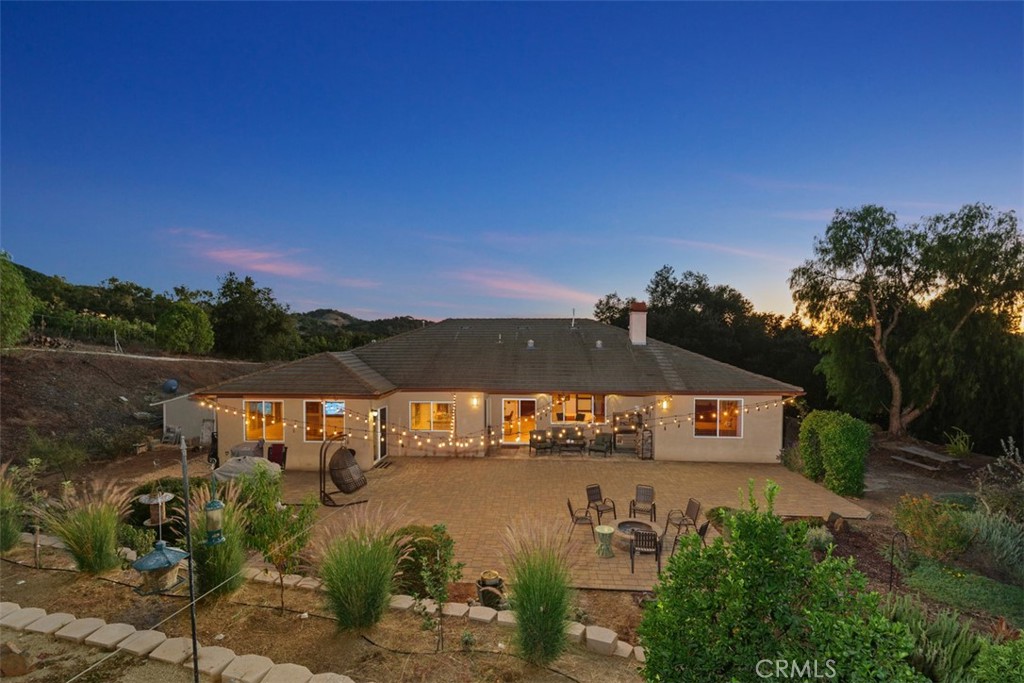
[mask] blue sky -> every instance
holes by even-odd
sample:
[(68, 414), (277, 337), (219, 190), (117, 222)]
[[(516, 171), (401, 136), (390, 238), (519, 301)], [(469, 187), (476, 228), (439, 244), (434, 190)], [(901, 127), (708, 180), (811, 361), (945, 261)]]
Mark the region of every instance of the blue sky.
[(1024, 7), (1021, 3), (337, 4), (3, 3), (1, 7), (0, 244), (19, 263), (79, 284), (96, 284), (112, 276), (165, 292), (177, 284), (216, 290), (218, 277), (232, 270), (252, 277), (297, 311), (334, 307), (364, 318), (407, 314), (424, 318), (591, 315), (595, 300), (610, 292), (639, 297), (658, 267), (698, 271), (739, 290), (760, 310), (791, 312), (788, 272), (805, 259), (836, 208), (881, 203), (908, 222), (977, 201), (1020, 212), (1024, 199)]

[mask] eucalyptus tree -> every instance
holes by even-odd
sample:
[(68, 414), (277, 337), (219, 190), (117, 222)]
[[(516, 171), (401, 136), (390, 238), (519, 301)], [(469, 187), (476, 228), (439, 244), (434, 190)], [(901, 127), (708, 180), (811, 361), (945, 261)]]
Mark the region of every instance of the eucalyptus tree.
[[(792, 271), (789, 283), (799, 312), (809, 317), (827, 335), (820, 347), (827, 354), (822, 364), (831, 390), (849, 402), (854, 393), (858, 405), (874, 400), (885, 404), (890, 434), (904, 435), (909, 425), (934, 405), (943, 386), (958, 373), (963, 355), (982, 351), (962, 348), (964, 325), (980, 314), (992, 314), (1001, 320), (1012, 321), (1024, 303), (1024, 242), (1014, 212), (999, 212), (984, 204), (970, 204), (953, 213), (931, 216), (916, 224), (900, 225), (895, 214), (877, 205), (837, 210), (823, 237), (814, 239), (814, 257)], [(882, 396), (871, 396), (872, 370), (880, 374), (886, 393)], [(864, 362), (865, 344), (874, 363)]]

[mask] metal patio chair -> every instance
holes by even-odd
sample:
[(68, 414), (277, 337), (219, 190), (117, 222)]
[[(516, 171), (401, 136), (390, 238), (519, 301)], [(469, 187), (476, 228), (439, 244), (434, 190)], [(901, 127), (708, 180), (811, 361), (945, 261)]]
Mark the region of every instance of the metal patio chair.
[(637, 485), (636, 488), (635, 498), (630, 502), (629, 515), (632, 519), (640, 514), (644, 514), (648, 515), (651, 521), (656, 521), (656, 506), (654, 500), (655, 494), (653, 485)]
[(569, 534), (570, 539), (576, 526), (582, 524), (590, 526), (593, 540), (594, 539), (596, 543), (596, 537), (594, 531), (594, 525), (589, 508), (574, 508), (570, 499), (567, 498), (567, 505), (571, 518)]
[(598, 517), (598, 524), (601, 524), (601, 517), (606, 513), (611, 511), (614, 519), (617, 519), (617, 513), (615, 503), (610, 499), (602, 496), (600, 484), (591, 484), (586, 487), (586, 491), (588, 503), (587, 508), (596, 510)]

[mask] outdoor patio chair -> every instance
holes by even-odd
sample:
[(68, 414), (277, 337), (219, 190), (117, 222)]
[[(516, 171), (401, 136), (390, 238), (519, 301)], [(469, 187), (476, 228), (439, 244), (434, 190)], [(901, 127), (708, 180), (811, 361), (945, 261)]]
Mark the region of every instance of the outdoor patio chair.
[(594, 527), (593, 520), (591, 516), (589, 508), (582, 508), (574, 509), (572, 505), (571, 500), (567, 498), (567, 504), (570, 515), (571, 521), (570, 525), (569, 538), (571, 537), (576, 525), (583, 524), (590, 525), (592, 536), (596, 543), (596, 537), (594, 533)]
[(598, 518), (598, 524), (601, 524), (601, 516), (611, 510), (614, 519), (617, 519), (617, 513), (615, 503), (610, 499), (602, 496), (600, 484), (590, 484), (586, 488), (588, 503), (588, 509), (592, 508), (597, 512)]
[(276, 443), (270, 445), (267, 452), (267, 459), (271, 462), (278, 464), (283, 472), (286, 468), (287, 450), (289, 449), (283, 444)]
[[(710, 520), (706, 520), (697, 530), (697, 535), (700, 539), (703, 547), (707, 547), (706, 537), (710, 524)], [(672, 556), (676, 550), (680, 536), (678, 533), (673, 540), (670, 556)], [(663, 540), (664, 542), (664, 535)]]
[(678, 536), (691, 525), (697, 531), (697, 520), (699, 516), (701, 508), (701, 503), (695, 499), (690, 498), (685, 511), (678, 509), (669, 510), (666, 520), (666, 534), (669, 527), (674, 527), (676, 531), (675, 535)]
[(662, 542), (658, 535), (655, 531), (639, 530), (633, 532), (630, 542), (630, 549), (629, 549), (631, 568), (631, 573), (635, 573), (635, 557), (637, 553), (653, 553), (656, 558), (658, 573), (661, 574), (661, 558)]
[(636, 488), (635, 498), (630, 502), (629, 515), (632, 519), (640, 514), (644, 514), (648, 515), (651, 521), (656, 521), (656, 506), (654, 500), (655, 494), (653, 485), (637, 485)]
[(540, 451), (552, 451), (554, 448), (554, 443), (545, 430), (531, 430), (528, 452), (531, 450), (539, 454)]
[(596, 452), (606, 456), (611, 454), (614, 442), (612, 433), (597, 433), (588, 446), (588, 453), (592, 453)]

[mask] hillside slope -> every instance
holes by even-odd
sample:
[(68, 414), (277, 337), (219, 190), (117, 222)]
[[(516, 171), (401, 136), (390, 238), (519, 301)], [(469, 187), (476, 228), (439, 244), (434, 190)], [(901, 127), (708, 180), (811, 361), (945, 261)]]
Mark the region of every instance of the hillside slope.
[[(7, 461), (24, 454), (26, 432), (31, 427), (40, 435), (68, 436), (82, 440), (94, 427), (113, 432), (124, 427), (149, 423), (134, 416), (145, 411), (159, 416), (162, 410), (151, 403), (187, 393), (201, 387), (259, 370), (266, 366), (258, 363), (170, 357), (152, 357), (87, 350), (53, 350), (17, 349), (4, 352), (0, 358), (0, 459)], [(162, 392), (162, 386), (168, 378), (178, 380), (178, 391), (173, 394)]]

